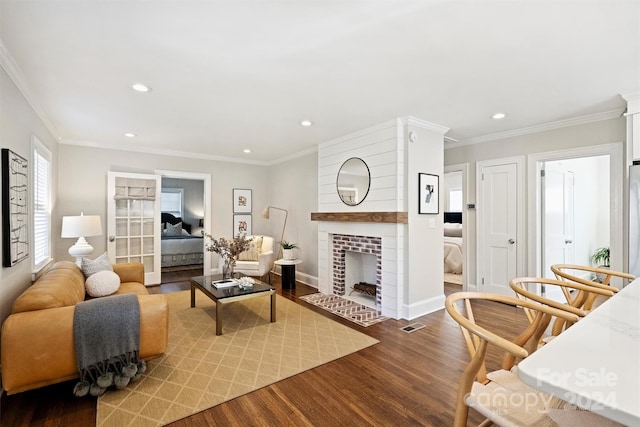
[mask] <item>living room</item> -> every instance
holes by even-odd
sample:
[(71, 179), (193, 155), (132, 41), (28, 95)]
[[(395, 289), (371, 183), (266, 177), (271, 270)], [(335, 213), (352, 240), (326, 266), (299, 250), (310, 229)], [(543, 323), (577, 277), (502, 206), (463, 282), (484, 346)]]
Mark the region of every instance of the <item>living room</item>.
[[(446, 106), (447, 114), (441, 114), (432, 106), (419, 111), (420, 99), (426, 100), (431, 93), (439, 92), (438, 87), (452, 87), (464, 80), (474, 80), (472, 74), (453, 76), (451, 80), (439, 81), (437, 86), (419, 90), (416, 84), (405, 86), (397, 83), (400, 78), (391, 78), (399, 94), (395, 98), (387, 91), (375, 97), (375, 81), (353, 95), (343, 86), (339, 92), (344, 94), (344, 98), (335, 97), (338, 101), (320, 101), (316, 97), (316, 104), (330, 104), (330, 108), (336, 109), (339, 103), (348, 105), (335, 116), (329, 115), (310, 117), (315, 123), (308, 129), (297, 124), (308, 114), (301, 106), (302, 98), (290, 93), (292, 89), (279, 80), (263, 83), (267, 86), (281, 84), (280, 89), (267, 92), (273, 98), (285, 93), (301, 112), (294, 117), (289, 109), (284, 115), (293, 124), (284, 132), (278, 129), (274, 131), (269, 124), (250, 116), (260, 116), (261, 112), (250, 107), (253, 95), (243, 98), (241, 106), (234, 104), (231, 96), (224, 99), (228, 104), (217, 105), (209, 111), (191, 110), (192, 115), (186, 119), (184, 109), (177, 115), (167, 114), (155, 122), (178, 122), (184, 117), (184, 125), (177, 126), (182, 130), (198, 127), (198, 123), (215, 122), (215, 127), (225, 128), (226, 134), (212, 135), (208, 141), (214, 148), (209, 147), (206, 139), (200, 140), (199, 146), (185, 149), (189, 136), (169, 138), (162, 136), (162, 127), (158, 125), (156, 138), (161, 144), (153, 145), (153, 138), (142, 134), (133, 139), (120, 136), (135, 126), (135, 111), (125, 120), (121, 117), (109, 123), (105, 122), (96, 127), (112, 127), (106, 134), (112, 135), (101, 139), (79, 129), (68, 128), (62, 110), (56, 110), (50, 102), (43, 101), (44, 83), (32, 80), (31, 73), (38, 69), (45, 78), (55, 79), (38, 64), (20, 60), (23, 56), (30, 57), (22, 50), (21, 37), (31, 48), (40, 41), (41, 33), (31, 41), (27, 28), (40, 20), (46, 20), (45, 13), (29, 17), (30, 9), (13, 11), (16, 15), (8, 15), (14, 5), (4, 2), (0, 7), (2, 11), (1, 49), (0, 92), (2, 96), (0, 136), (3, 148), (8, 148), (25, 158), (30, 159), (32, 137), (36, 136), (50, 151), (52, 161), (51, 226), (52, 258), (56, 260), (71, 260), (68, 251), (71, 241), (61, 238), (62, 217), (82, 213), (102, 216), (103, 224), (107, 219), (107, 173), (111, 171), (138, 173), (153, 173), (158, 170), (173, 171), (187, 171), (211, 176), (211, 205), (210, 220), (203, 228), (215, 235), (230, 237), (233, 226), (232, 192), (234, 188), (251, 189), (253, 201), (253, 232), (276, 236), (280, 236), (283, 224), (262, 218), (260, 212), (268, 205), (286, 208), (289, 214), (283, 239), (298, 243), (297, 257), (303, 261), (297, 268), (297, 281), (318, 288), (319, 258), (318, 223), (310, 220), (311, 214), (319, 210), (319, 190), (320, 182), (318, 145), (409, 115), (414, 115), (423, 120), (428, 120), (458, 132), (457, 138), (452, 137), (455, 133), (446, 134), (443, 144), (444, 166), (467, 164), (465, 206), (477, 204), (476, 208), (465, 208), (467, 260), (465, 267), (465, 289), (478, 289), (480, 276), (476, 261), (481, 249), (477, 247), (477, 234), (480, 227), (476, 221), (480, 202), (476, 197), (479, 163), (506, 158), (522, 157), (524, 164), (529, 168), (529, 161), (542, 153), (557, 153), (561, 157), (565, 151), (578, 158), (580, 150), (602, 150), (604, 145), (611, 156), (612, 185), (618, 192), (615, 200), (619, 207), (612, 207), (611, 238), (613, 269), (625, 270), (627, 260), (625, 213), (621, 207), (625, 205), (626, 171), (628, 166), (636, 156), (628, 135), (630, 116), (624, 117), (625, 111), (637, 103), (638, 83), (638, 57), (637, 24), (637, 14), (624, 12), (638, 9), (632, 2), (620, 2), (610, 10), (602, 4), (589, 7), (583, 11), (585, 19), (575, 26), (578, 34), (587, 33), (586, 42), (575, 41), (549, 55), (546, 68), (554, 68), (556, 56), (568, 49), (575, 54), (575, 65), (570, 68), (564, 63), (566, 67), (558, 78), (567, 88), (563, 90), (555, 86), (553, 73), (540, 74), (544, 84), (535, 87), (532, 77), (525, 75), (510, 84), (508, 91), (513, 105), (533, 103), (540, 112), (558, 103), (553, 115), (538, 114), (528, 120), (513, 114), (516, 121), (506, 125), (487, 117), (488, 124), (479, 132), (466, 131), (465, 127), (474, 124), (451, 119), (458, 107)], [(31, 284), (33, 269), (31, 257), (13, 266), (0, 269), (0, 319), (4, 320), (9, 315), (13, 301)], [(582, 90), (583, 86), (570, 82), (580, 71), (584, 72), (586, 81), (598, 81), (595, 70), (587, 72), (588, 65), (596, 61), (613, 63), (601, 80), (606, 80), (596, 97), (579, 100), (584, 103), (582, 108), (565, 105), (551, 96), (557, 91), (568, 97)], [(159, 81), (151, 83), (153, 90), (148, 94), (136, 94), (127, 87), (139, 77), (132, 72), (130, 80), (114, 82), (111, 87), (103, 87), (102, 91), (126, 91), (130, 104), (142, 109), (149, 108), (150, 104), (159, 103), (158, 98), (142, 98), (147, 95), (169, 97), (166, 92), (177, 98), (177, 89), (165, 87)], [(536, 211), (528, 205), (522, 226), (523, 239), (518, 242), (528, 250), (523, 252), (523, 259), (518, 266), (518, 274), (536, 274), (539, 270), (535, 259), (526, 256), (526, 252), (535, 253), (535, 231), (531, 230)], [(462, 105), (467, 98), (481, 98), (486, 105), (475, 116), (474, 121), (479, 121), (502, 106), (489, 95), (483, 92), (475, 95), (474, 89), (465, 86), (463, 93), (451, 95), (455, 105)], [(370, 103), (376, 103), (372, 98), (388, 100), (395, 108), (362, 114), (360, 107), (347, 103), (351, 97), (368, 98)], [(421, 8), (414, 4), (411, 10), (395, 11), (389, 19), (395, 24), (401, 23), (403, 18), (411, 19), (410, 24), (420, 25), (412, 20), (424, 16), (418, 13)], [(603, 35), (613, 31), (597, 19), (598, 13), (612, 13), (611, 18), (606, 21), (619, 23), (615, 27), (623, 36), (618, 39), (609, 39), (605, 44)], [(107, 250), (106, 235), (88, 238), (96, 256)], [(522, 171), (527, 198), (525, 204), (530, 204), (535, 190), (529, 190), (535, 182), (528, 169)], [(280, 139), (287, 149), (277, 146), (270, 155), (269, 142), (260, 137), (261, 131), (269, 128), (271, 139)], [(500, 14), (500, 5), (492, 4), (472, 9), (483, 19), (490, 13)], [(551, 47), (548, 40), (537, 45), (531, 40), (518, 40), (522, 46), (532, 43), (535, 47), (528, 54)], [(556, 14), (570, 22), (574, 5), (565, 4)], [(35, 56), (60, 55), (68, 49), (63, 45), (58, 47), (60, 51), (50, 50), (39, 52)], [(594, 40), (601, 40), (605, 47), (598, 45), (592, 57), (580, 51), (594, 45)], [(71, 75), (75, 71), (73, 54), (68, 54), (66, 71)], [(84, 104), (78, 102), (70, 115), (83, 116)], [(465, 68), (465, 62), (455, 62), (446, 69), (450, 72)], [(246, 155), (241, 151), (253, 141), (257, 140), (252, 154)], [(437, 27), (441, 33), (448, 33), (453, 24), (451, 20), (447, 25), (441, 24)], [(244, 111), (232, 121), (225, 111), (238, 110)], [(397, 100), (403, 94), (410, 99), (410, 103), (400, 107)], [(550, 16), (547, 9), (535, 9), (535, 17)], [(605, 28), (585, 30), (593, 21), (600, 22)], [(330, 131), (321, 127), (328, 122), (341, 122)], [(100, 92), (93, 97), (92, 104), (97, 105), (104, 93)], [(608, 48), (614, 46), (618, 56), (605, 54)], [(450, 327), (448, 333), (457, 337), (459, 333), (457, 328)], [(445, 107), (447, 96), (440, 94), (438, 100)], [(97, 61), (99, 67), (106, 67), (108, 63), (108, 59)], [(411, 68), (411, 55), (406, 55), (406, 67)], [(437, 228), (442, 227), (441, 212), (437, 217)], [(128, 109), (127, 105), (115, 104), (114, 109)], [(533, 18), (527, 19), (519, 18), (516, 22), (533, 22)], [(549, 97), (535, 97), (536, 93), (548, 93)], [(469, 56), (472, 60), (484, 63), (482, 58)], [(181, 76), (182, 82), (189, 79), (188, 72)], [(162, 42), (170, 45), (169, 37), (165, 35)], [(408, 95), (416, 89), (418, 99)], [(9, 16), (22, 18), (10, 23)], [(169, 59), (173, 67), (180, 59)], [(86, 78), (84, 74), (73, 77), (78, 80)], [(472, 24), (475, 30), (486, 25)], [(357, 17), (343, 22), (359, 22)], [(384, 44), (384, 52), (394, 51)], [(315, 64), (316, 67), (327, 68), (327, 64)], [(530, 64), (517, 68), (514, 72), (527, 68)], [(334, 80), (330, 79), (325, 84), (332, 87)], [(244, 76), (247, 71), (232, 70)], [(504, 31), (515, 31), (510, 24)], [(70, 95), (75, 93), (77, 89), (68, 88)], [(81, 55), (85, 59), (91, 57), (83, 51)], [(336, 82), (346, 76), (334, 76)], [(171, 110), (171, 101), (163, 107)], [(275, 128), (284, 128), (281, 121)], [(424, 49), (438, 43), (430, 42)], [(89, 113), (97, 115), (100, 108)], [(507, 100), (507, 95), (501, 95), (501, 100)], [(368, 119), (362, 120), (361, 116), (368, 114)], [(149, 69), (161, 66), (154, 63)], [(349, 16), (348, 11), (343, 10), (344, 16)], [(622, 70), (617, 74), (611, 68)], [(563, 33), (557, 28), (558, 37)], [(529, 35), (535, 35), (537, 31), (531, 31)], [(153, 74), (147, 70), (150, 80)], [(500, 64), (514, 64), (508, 61)], [(484, 69), (481, 63), (477, 69)], [(107, 85), (103, 80), (99, 85)], [(151, 133), (153, 129), (149, 127), (147, 131)], [(442, 287), (441, 296), (446, 291)], [(435, 315), (443, 315), (442, 310)], [(349, 39), (352, 44), (358, 41)], [(254, 82), (248, 86), (260, 84)], [(482, 55), (488, 54), (484, 49)]]

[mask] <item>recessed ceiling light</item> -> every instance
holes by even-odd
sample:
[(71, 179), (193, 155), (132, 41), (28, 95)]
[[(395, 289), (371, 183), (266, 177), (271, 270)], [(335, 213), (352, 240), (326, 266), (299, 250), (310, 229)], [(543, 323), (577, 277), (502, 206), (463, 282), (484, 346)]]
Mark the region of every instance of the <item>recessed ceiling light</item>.
[(126, 133), (123, 135), (129, 138), (133, 138), (136, 137), (136, 134), (132, 133), (128, 132), (130, 133)]
[(502, 113), (497, 113), (492, 116), (493, 119), (502, 119), (506, 117), (506, 114)]
[(136, 83), (132, 85), (132, 88), (136, 91), (145, 93), (150, 91), (152, 89), (148, 86), (140, 83)]
[(251, 149), (247, 149), (249, 148), (243, 150), (243, 152), (247, 154), (251, 153)]
[(300, 122), (300, 125), (306, 127), (308, 127), (312, 125), (314, 123), (309, 120), (304, 120)]

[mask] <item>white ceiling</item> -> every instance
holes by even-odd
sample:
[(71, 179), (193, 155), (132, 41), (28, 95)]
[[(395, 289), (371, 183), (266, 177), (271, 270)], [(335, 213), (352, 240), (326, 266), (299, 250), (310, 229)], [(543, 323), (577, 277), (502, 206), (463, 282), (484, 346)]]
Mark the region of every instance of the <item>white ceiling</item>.
[[(4, 63), (12, 67), (14, 78), (62, 142), (157, 152), (183, 152), (214, 158), (235, 158), (269, 164), (314, 149), (318, 144), (407, 114), (451, 129), (446, 136), (461, 143), (485, 139), (490, 135), (593, 115), (600, 117), (622, 112), (625, 104), (620, 95), (640, 92), (640, 1), (514, 0), (313, 1), (305, 0), (119, 1), (111, 0), (0, 0), (0, 37)], [(153, 90), (145, 95), (134, 92), (129, 86), (137, 81), (150, 85)], [(490, 119), (498, 110), (508, 115), (503, 121)], [(305, 118), (315, 123), (307, 129), (298, 124)], [(125, 138), (125, 131), (137, 134), (137, 138)]]

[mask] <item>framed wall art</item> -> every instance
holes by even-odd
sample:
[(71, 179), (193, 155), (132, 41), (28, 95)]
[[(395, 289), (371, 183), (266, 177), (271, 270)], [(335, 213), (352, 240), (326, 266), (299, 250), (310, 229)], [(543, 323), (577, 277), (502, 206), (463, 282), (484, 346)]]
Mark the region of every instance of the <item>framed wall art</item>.
[(237, 237), (241, 235), (247, 236), (252, 234), (252, 215), (248, 214), (235, 214), (233, 221), (233, 237)]
[(419, 173), (419, 214), (439, 214), (439, 176), (437, 175), (423, 173)]
[(27, 160), (8, 149), (1, 149), (2, 182), (2, 223), (3, 267), (11, 267), (29, 256), (29, 234), (28, 189), (29, 177)]
[(252, 213), (252, 199), (251, 195), (252, 191), (251, 189), (233, 189), (233, 214), (242, 213)]

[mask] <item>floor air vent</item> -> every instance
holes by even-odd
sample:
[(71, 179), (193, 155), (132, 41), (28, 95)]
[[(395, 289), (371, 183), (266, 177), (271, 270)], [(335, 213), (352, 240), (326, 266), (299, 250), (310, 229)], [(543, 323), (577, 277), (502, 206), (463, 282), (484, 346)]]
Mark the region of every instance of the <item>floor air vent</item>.
[(413, 332), (417, 330), (425, 327), (425, 325), (420, 323), (413, 323), (411, 324), (410, 324), (401, 328), (400, 329), (405, 332), (409, 333)]

